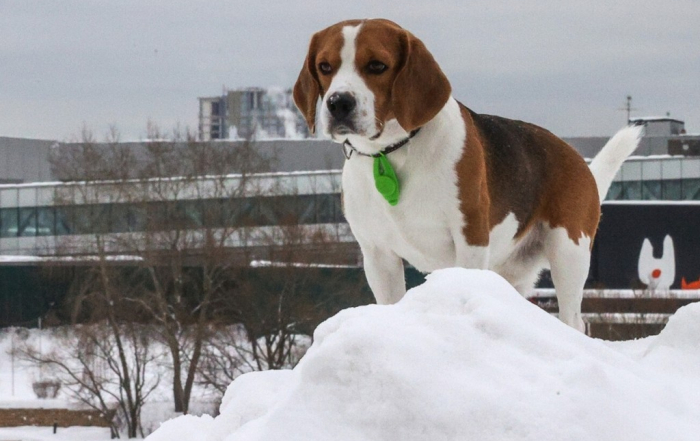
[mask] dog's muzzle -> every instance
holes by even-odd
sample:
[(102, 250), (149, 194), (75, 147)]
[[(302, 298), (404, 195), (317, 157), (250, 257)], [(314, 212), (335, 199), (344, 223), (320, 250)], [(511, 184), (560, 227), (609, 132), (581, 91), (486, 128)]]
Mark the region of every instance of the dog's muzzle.
[(355, 98), (350, 92), (344, 92), (340, 93), (334, 93), (327, 99), (326, 104), (328, 110), (331, 117), (330, 124), (330, 130), (332, 134), (343, 135), (356, 132), (353, 115), (357, 103)]

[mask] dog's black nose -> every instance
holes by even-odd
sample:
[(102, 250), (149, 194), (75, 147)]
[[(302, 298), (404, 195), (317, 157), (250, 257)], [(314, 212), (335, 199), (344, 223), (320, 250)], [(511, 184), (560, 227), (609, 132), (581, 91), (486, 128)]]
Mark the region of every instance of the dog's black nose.
[(327, 106), (331, 114), (336, 121), (341, 121), (348, 117), (348, 116), (356, 106), (356, 101), (352, 94), (345, 92), (347, 93), (335, 93), (330, 96), (327, 101)]

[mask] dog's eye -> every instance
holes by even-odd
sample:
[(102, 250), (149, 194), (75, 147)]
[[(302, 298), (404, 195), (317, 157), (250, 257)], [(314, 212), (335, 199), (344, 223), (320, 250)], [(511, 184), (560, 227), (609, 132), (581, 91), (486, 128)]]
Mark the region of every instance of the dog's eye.
[(318, 66), (319, 71), (323, 74), (326, 75), (331, 73), (333, 69), (332, 70), (332, 66), (329, 63), (325, 62), (321, 62)]
[(373, 74), (380, 74), (387, 70), (388, 66), (381, 62), (376, 60), (375, 60), (368, 62), (367, 69), (368, 73)]

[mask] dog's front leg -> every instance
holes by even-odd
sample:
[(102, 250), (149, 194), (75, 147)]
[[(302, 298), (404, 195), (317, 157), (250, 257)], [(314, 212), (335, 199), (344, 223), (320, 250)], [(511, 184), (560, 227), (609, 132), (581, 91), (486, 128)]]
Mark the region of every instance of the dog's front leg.
[(485, 211), (475, 211), (466, 217), (466, 223), (456, 222), (452, 225), (451, 230), (452, 237), (455, 245), (455, 266), (458, 267), (474, 269), (488, 269), (489, 263), (489, 233), (487, 215)]
[(401, 258), (390, 250), (384, 250), (374, 246), (362, 247), (364, 266), (366, 277), (378, 304), (392, 304), (397, 302), (406, 294), (406, 287), (403, 262)]

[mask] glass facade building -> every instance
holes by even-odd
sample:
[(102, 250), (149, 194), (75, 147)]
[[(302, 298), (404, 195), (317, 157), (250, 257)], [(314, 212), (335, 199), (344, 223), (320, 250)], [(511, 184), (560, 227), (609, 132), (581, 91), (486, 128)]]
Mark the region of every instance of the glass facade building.
[[(131, 201), (109, 196), (110, 191), (91, 191), (84, 188), (115, 184), (97, 184), (49, 183), (0, 185), (0, 254), (51, 254), (51, 240), (59, 237), (105, 234), (139, 233), (157, 228), (168, 229), (168, 225), (178, 229), (226, 228), (239, 227), (254, 228), (287, 225), (346, 225), (342, 212), (340, 190), (340, 170), (321, 172), (303, 172), (259, 174), (254, 180), (259, 189), (265, 187), (264, 191), (255, 195), (242, 193), (232, 197), (224, 197), (199, 188), (195, 191), (181, 191), (170, 200), (159, 199)], [(617, 175), (606, 197), (607, 201), (700, 201), (700, 157), (666, 157), (630, 157)], [(207, 187), (207, 177), (191, 185), (198, 187)], [(231, 186), (235, 187), (237, 178), (233, 175), (226, 178)], [(99, 197), (87, 195), (100, 193)]]
[(654, 200), (679, 201), (700, 200), (700, 157), (656, 156), (658, 157), (634, 157), (627, 160), (623, 165), (612, 184), (605, 200), (633, 200), (650, 201)]

